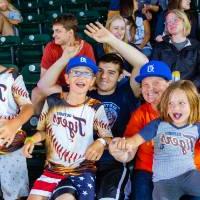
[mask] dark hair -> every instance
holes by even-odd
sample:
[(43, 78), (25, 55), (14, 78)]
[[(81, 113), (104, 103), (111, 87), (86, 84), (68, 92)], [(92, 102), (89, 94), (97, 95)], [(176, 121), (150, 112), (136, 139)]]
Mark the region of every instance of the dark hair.
[(169, 0), (168, 6), (168, 10), (177, 9), (182, 9), (181, 6), (183, 0)]
[[(128, 20), (130, 26), (130, 30), (131, 34), (133, 32), (135, 33), (136, 26), (135, 21), (133, 17), (133, 13), (135, 9), (134, 6), (133, 0), (120, 0), (120, 15), (124, 18)], [(132, 37), (132, 34), (131, 35)]]
[(133, 0), (120, 0), (120, 15), (125, 18), (130, 18), (128, 17), (132, 16), (134, 8)]
[(97, 62), (98, 66), (100, 62), (104, 62), (109, 63), (118, 64), (119, 66), (119, 73), (122, 73), (124, 66), (124, 62), (121, 56), (115, 53), (109, 53), (107, 54), (106, 54), (101, 57), (97, 60)]
[(170, 0), (168, 4), (168, 8), (169, 10), (176, 9), (180, 9), (180, 5), (182, 0)]
[(68, 31), (72, 29), (74, 33), (74, 36), (77, 37), (78, 27), (78, 21), (76, 17), (72, 14), (71, 13), (67, 13), (65, 14), (64, 14), (60, 16), (59, 16), (53, 21), (52, 25), (60, 24), (63, 25), (64, 28)]

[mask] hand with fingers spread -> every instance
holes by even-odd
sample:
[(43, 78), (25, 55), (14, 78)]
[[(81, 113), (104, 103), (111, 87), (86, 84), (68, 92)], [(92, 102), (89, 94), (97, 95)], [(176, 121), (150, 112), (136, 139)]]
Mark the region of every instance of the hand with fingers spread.
[(82, 40), (81, 42), (77, 41), (73, 43), (73, 44), (65, 46), (61, 57), (63, 58), (61, 59), (64, 59), (66, 63), (72, 58), (77, 55), (80, 51), (82, 49), (83, 45), (84, 42)]
[(98, 140), (94, 141), (87, 149), (85, 154), (85, 158), (88, 160), (92, 161), (96, 161), (100, 159), (104, 151), (105, 146)]
[(6, 120), (0, 121), (0, 134), (1, 146), (6, 145), (7, 148), (12, 143), (14, 139), (18, 129), (19, 129), (19, 126), (16, 120), (14, 119), (12, 120)]
[(104, 43), (109, 43), (109, 42), (113, 37), (114, 39), (114, 35), (103, 26), (100, 22), (96, 22), (95, 24), (93, 23), (89, 23), (91, 24), (86, 25), (86, 29), (84, 30), (85, 34), (86, 34), (90, 37), (97, 41), (97, 42)]

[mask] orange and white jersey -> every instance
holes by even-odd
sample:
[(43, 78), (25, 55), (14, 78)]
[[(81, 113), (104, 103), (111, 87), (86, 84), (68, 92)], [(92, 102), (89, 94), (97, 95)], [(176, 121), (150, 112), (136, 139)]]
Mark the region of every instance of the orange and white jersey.
[(50, 96), (51, 100), (51, 104), (53, 101), (53, 105), (49, 109), (48, 99), (46, 101), (41, 114), (38, 125), (38, 131), (46, 131), (47, 158), (48, 161), (65, 167), (74, 168), (79, 167), (81, 163), (85, 160), (84, 155), (89, 145), (93, 143), (95, 134), (99, 137), (112, 137), (111, 131), (110, 129), (108, 120), (105, 112), (104, 107), (99, 101), (91, 98), (88, 98), (84, 103), (77, 106), (72, 106), (66, 103), (64, 99)]

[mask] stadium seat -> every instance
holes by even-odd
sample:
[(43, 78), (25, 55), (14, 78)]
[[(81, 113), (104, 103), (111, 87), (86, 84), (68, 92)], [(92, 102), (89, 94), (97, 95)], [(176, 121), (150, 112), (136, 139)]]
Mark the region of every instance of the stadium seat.
[(17, 36), (0, 36), (0, 64), (16, 64), (16, 54), (15, 54), (18, 47), (20, 43), (20, 38)]
[(81, 9), (79, 8), (86, 10), (87, 10), (88, 6), (88, 4), (92, 2), (92, 0), (62, 0), (64, 11), (65, 12), (69, 12), (66, 10), (71, 9)]
[(52, 34), (53, 30), (52, 32), (52, 21), (62, 14), (59, 10), (55, 11), (57, 10), (54, 11), (50, 10), (46, 10), (44, 13), (46, 19), (46, 23), (44, 23), (43, 29), (43, 33), (44, 33)]
[(41, 1), (43, 6), (43, 11), (44, 9), (43, 13), (47, 11), (60, 11), (62, 14), (63, 10), (62, 5), (62, 1), (58, 0), (43, 0)]
[(95, 10), (86, 10), (82, 9), (78, 8), (80, 9), (67, 9), (69, 10), (67, 11), (72, 13), (77, 17), (79, 24), (88, 24), (89, 22), (93, 22), (99, 19), (101, 16), (99, 12)]
[(31, 12), (32, 13), (40, 14), (40, 10), (43, 5), (42, 4), (40, 0), (19, 0), (19, 10), (20, 10), (22, 14)]
[(200, 0), (195, 0), (191, 1), (191, 6), (192, 10), (194, 10), (198, 12), (200, 11)]
[(37, 83), (40, 78), (40, 64), (38, 63), (34, 63), (32, 64), (28, 64), (23, 67), (21, 73), (23, 77), (24, 81), (28, 91), (29, 91), (30, 94), (32, 90), (35, 87)]
[(23, 14), (23, 22), (18, 25), (19, 34), (22, 39), (25, 35), (36, 34), (42, 34), (42, 23), (44, 23), (44, 19), (45, 19), (43, 15), (34, 13), (29, 13), (27, 14)]
[(18, 52), (19, 63), (18, 65), (22, 67), (23, 66), (27, 64), (34, 63), (40, 63), (43, 52), (44, 46), (47, 42), (51, 39), (49, 35), (45, 34), (40, 34), (42, 35), (33, 35), (25, 36), (23, 40), (22, 41), (21, 45)]

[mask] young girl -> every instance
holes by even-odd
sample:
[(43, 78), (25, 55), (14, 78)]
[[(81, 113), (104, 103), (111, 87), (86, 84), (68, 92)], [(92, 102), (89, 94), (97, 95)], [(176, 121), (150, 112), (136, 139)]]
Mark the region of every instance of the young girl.
[(19, 11), (10, 3), (6, 0), (0, 0), (0, 34), (5, 35), (14, 35), (14, 31), (13, 26), (20, 23), (22, 21), (22, 17)]
[[(90, 87), (93, 85), (98, 68), (92, 60), (86, 57), (80, 57), (76, 56), (69, 61), (66, 71), (66, 81), (69, 85), (69, 93), (55, 94), (49, 96), (46, 101), (41, 114), (37, 128), (38, 132), (26, 141), (24, 148), (24, 152), (27, 157), (30, 157), (35, 143), (46, 140), (47, 152), (47, 166), (41, 177), (37, 179), (30, 193), (29, 200), (35, 200), (48, 199), (54, 191), (52, 199), (56, 199), (59, 195), (68, 200), (76, 199), (83, 200), (83, 199), (94, 200), (95, 184), (94, 185), (95, 175), (94, 176), (95, 166), (94, 162), (100, 158), (103, 152), (106, 141), (110, 140), (111, 134), (107, 117), (103, 105), (97, 100), (87, 97), (86, 95)], [(99, 136), (104, 138), (99, 138), (94, 143), (94, 138)], [(59, 187), (55, 190), (54, 189), (59, 183)]]
[(153, 197), (154, 200), (179, 200), (180, 197), (186, 194), (196, 196), (200, 196), (200, 192), (199, 188), (200, 182), (200, 172), (196, 170), (193, 156), (195, 143), (200, 139), (200, 123), (199, 125), (200, 117), (200, 101), (198, 92), (194, 85), (191, 81), (177, 81), (179, 82), (172, 83), (164, 93), (159, 106), (160, 115), (160, 119), (157, 119), (148, 124), (140, 133), (128, 139), (113, 140), (117, 148), (126, 151), (124, 159), (126, 162), (132, 159), (133, 155), (132, 153), (137, 147), (145, 142), (154, 138), (154, 150), (153, 173), (153, 180), (154, 184)]
[(22, 151), (21, 147), (23, 146), (26, 135), (24, 131), (20, 127), (30, 118), (33, 113), (33, 107), (29, 98), (29, 95), (25, 87), (22, 76), (17, 74), (14, 70), (10, 69), (0, 66), (0, 125), (0, 183), (1, 189), (3, 193), (3, 197), (5, 200), (12, 199), (19, 199), (20, 197), (27, 196), (29, 190), (28, 179), (28, 175), (26, 161), (25, 157), (22, 155)]

